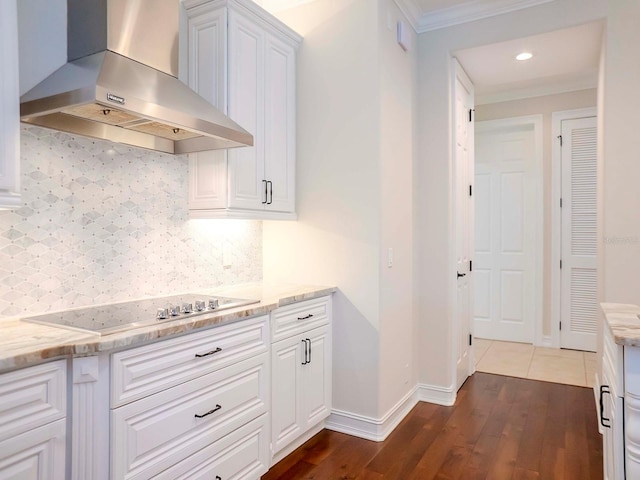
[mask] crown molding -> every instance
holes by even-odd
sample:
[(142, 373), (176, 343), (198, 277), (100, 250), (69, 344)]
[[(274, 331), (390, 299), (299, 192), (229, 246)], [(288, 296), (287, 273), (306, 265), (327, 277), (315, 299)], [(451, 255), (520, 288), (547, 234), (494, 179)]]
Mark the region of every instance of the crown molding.
[(507, 88), (500, 92), (492, 93), (482, 93), (482, 91), (476, 91), (474, 101), (476, 106), (539, 97), (595, 89), (597, 88), (597, 75), (587, 74), (579, 77), (546, 85), (542, 85), (520, 88)]
[(415, 2), (415, 0), (394, 0), (394, 2), (398, 7), (409, 22), (415, 31), (418, 32), (418, 29), (421, 16), (421, 12), (419, 7)]
[(551, 2), (556, 0), (473, 0), (457, 5), (421, 14), (421, 10), (415, 0), (393, 0), (405, 15), (417, 33), (422, 33), (478, 20), (540, 5)]

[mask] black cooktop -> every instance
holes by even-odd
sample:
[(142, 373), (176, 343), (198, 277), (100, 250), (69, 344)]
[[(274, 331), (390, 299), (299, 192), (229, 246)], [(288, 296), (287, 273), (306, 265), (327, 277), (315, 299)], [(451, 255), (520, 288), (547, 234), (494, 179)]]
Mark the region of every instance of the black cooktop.
[(59, 312), (23, 318), (23, 321), (76, 330), (101, 335), (110, 334), (159, 323), (184, 319), (203, 314), (210, 314), (218, 311), (251, 304), (259, 302), (259, 300), (212, 296), (207, 294), (193, 293), (168, 297), (147, 299)]

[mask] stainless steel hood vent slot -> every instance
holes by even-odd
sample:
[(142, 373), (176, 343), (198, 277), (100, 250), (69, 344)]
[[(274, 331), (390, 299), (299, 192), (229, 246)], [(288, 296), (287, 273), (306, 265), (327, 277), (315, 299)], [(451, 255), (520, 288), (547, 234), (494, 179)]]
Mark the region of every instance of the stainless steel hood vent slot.
[(253, 145), (253, 136), (218, 110), (176, 78), (178, 66), (178, 43), (179, 0), (68, 0), (68, 63), (21, 97), (21, 120), (26, 123), (174, 154)]

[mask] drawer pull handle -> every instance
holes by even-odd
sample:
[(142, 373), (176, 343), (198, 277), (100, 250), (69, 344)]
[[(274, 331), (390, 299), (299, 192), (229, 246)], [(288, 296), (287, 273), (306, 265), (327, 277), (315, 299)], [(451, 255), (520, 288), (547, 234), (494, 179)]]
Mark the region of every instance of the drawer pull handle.
[(305, 320), (313, 317), (313, 314), (309, 314), (303, 317), (298, 317), (298, 320)]
[(600, 422), (603, 427), (607, 428), (611, 428), (610, 419), (604, 416), (604, 400), (603, 398), (604, 394), (611, 394), (609, 386), (605, 385), (601, 385), (600, 388)]
[(204, 357), (218, 353), (222, 351), (222, 348), (218, 347), (216, 349), (206, 353), (202, 354), (195, 354), (196, 359), (197, 358), (201, 358)]
[(215, 405), (217, 406), (213, 409), (201, 415), (195, 414), (195, 418), (203, 418), (214, 413), (222, 408), (222, 406), (218, 404)]

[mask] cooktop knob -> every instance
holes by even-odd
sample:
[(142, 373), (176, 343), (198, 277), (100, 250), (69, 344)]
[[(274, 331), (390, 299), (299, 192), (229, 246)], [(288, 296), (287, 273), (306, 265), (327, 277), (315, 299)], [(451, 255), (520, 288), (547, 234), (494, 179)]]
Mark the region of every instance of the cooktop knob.
[(192, 313), (193, 309), (193, 307), (191, 303), (183, 303), (182, 306), (182, 310), (184, 314)]
[(195, 301), (195, 309), (200, 312), (205, 310), (205, 301)]
[(217, 299), (210, 299), (209, 301), (208, 308), (212, 310), (218, 308), (219, 304), (219, 300)]
[(168, 309), (164, 308), (158, 308), (156, 318), (159, 319), (166, 319), (168, 316)]
[(170, 306), (170, 315), (173, 316), (179, 316), (181, 312), (181, 309), (179, 305), (175, 306)]

